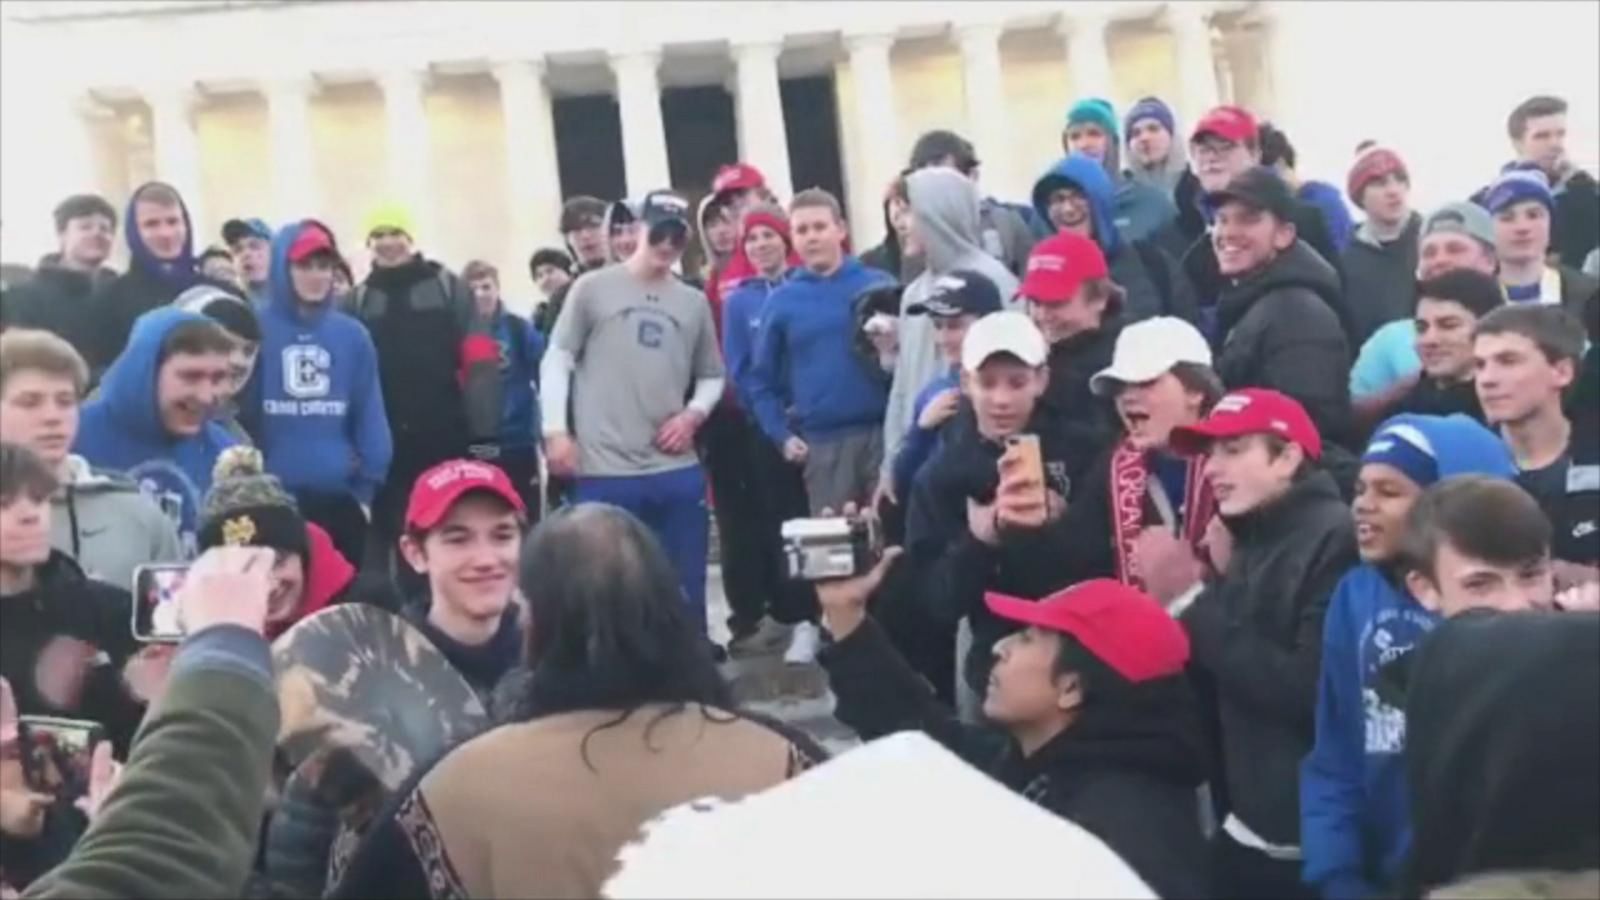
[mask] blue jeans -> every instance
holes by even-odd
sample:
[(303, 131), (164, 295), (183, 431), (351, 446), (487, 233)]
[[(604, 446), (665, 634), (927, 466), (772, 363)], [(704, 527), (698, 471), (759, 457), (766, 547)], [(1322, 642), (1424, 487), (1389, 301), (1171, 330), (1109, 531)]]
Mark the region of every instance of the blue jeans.
[(577, 502), (601, 502), (621, 507), (639, 518), (655, 535), (677, 571), (684, 599), (684, 609), (692, 624), (703, 634), (707, 633), (706, 588), (708, 540), (708, 519), (705, 476), (698, 464), (678, 470), (639, 476), (603, 476), (579, 477), (575, 493)]

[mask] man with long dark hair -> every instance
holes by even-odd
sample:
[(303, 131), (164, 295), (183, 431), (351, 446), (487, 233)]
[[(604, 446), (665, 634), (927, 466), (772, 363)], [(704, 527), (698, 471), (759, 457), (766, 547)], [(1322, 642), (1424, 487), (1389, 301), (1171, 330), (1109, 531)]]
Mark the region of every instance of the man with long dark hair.
[(772, 723), (737, 713), (700, 630), (681, 602), (679, 577), (659, 542), (642, 522), (613, 505), (583, 504), (560, 511), (535, 530), (523, 549), (520, 580), (536, 626), (526, 630), (526, 681), (506, 688), (508, 723), (449, 752), (368, 835), (331, 896), (596, 896), (615, 868), (619, 849), (636, 836), (641, 825), (669, 808), (706, 796), (734, 799), (777, 785), (826, 757), (813, 742)]

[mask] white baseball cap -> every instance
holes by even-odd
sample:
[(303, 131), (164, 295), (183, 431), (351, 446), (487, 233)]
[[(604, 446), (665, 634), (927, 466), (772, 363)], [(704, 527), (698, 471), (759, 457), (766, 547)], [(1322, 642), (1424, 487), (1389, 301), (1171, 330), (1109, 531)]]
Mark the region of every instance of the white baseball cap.
[(1179, 318), (1164, 316), (1143, 320), (1124, 328), (1118, 336), (1111, 365), (1092, 376), (1090, 386), (1093, 393), (1103, 395), (1111, 393), (1119, 384), (1142, 383), (1156, 379), (1179, 363), (1190, 363), (1210, 367), (1212, 363), (1212, 353), (1206, 340), (1194, 326)]
[(1049, 349), (1044, 337), (1035, 323), (1026, 314), (1016, 311), (999, 311), (983, 316), (970, 326), (963, 340), (961, 357), (963, 369), (974, 373), (991, 357), (1000, 353), (1012, 354), (1030, 367), (1042, 366), (1048, 357)]

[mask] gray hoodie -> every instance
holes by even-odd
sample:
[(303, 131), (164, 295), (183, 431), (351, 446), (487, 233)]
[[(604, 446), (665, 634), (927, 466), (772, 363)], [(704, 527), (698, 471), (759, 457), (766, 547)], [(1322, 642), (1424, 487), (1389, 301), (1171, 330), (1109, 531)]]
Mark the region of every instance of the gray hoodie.
[(130, 591), (134, 569), (146, 563), (183, 561), (184, 555), (175, 524), (127, 478), (92, 469), (84, 458), (74, 455), (66, 459), (61, 487), (52, 499), (52, 547), (75, 558), (89, 577)]
[(980, 197), (977, 187), (969, 178), (950, 168), (925, 168), (907, 176), (907, 192), (914, 218), (916, 235), (923, 248), (924, 272), (908, 285), (902, 296), (899, 323), (899, 348), (885, 420), (883, 475), (888, 476), (901, 443), (912, 422), (915, 395), (943, 369), (935, 344), (932, 323), (926, 316), (906, 316), (907, 308), (930, 297), (936, 279), (955, 270), (974, 270), (992, 279), (1007, 309), (1021, 309), (1017, 294), (1019, 282), (1005, 266), (982, 249), (980, 242)]

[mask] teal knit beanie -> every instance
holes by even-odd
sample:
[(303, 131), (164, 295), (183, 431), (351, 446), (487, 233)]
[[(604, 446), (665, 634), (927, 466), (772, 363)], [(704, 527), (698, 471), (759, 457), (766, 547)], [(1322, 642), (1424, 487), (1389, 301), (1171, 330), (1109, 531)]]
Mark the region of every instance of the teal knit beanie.
[(1119, 131), (1117, 119), (1112, 104), (1103, 98), (1087, 98), (1077, 102), (1069, 108), (1066, 123), (1067, 127), (1080, 124), (1093, 124), (1099, 126), (1115, 142), (1119, 140)]

